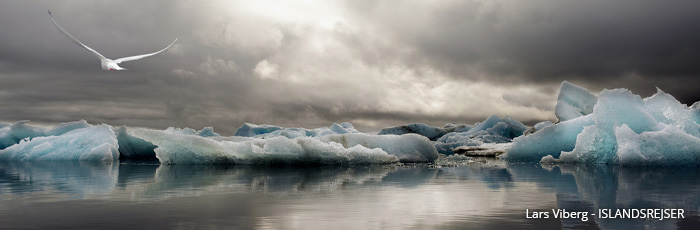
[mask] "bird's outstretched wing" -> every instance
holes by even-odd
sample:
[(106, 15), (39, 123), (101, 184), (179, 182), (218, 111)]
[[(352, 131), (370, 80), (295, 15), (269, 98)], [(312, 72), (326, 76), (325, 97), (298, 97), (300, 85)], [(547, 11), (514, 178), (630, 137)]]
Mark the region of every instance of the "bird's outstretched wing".
[(177, 37), (172, 43), (163, 49), (159, 51), (152, 53), (140, 55), (133, 56), (121, 58), (114, 60), (114, 62), (118, 64), (122, 62), (129, 61), (137, 60), (140, 59), (154, 55), (164, 51), (173, 45), (177, 40)]
[(78, 45), (86, 49), (91, 52), (95, 55), (102, 60), (107, 58), (104, 57), (104, 56), (93, 49), (85, 45), (65, 30), (59, 25), (58, 24), (53, 17), (50, 10), (48, 12), (54, 24), (58, 29), (61, 33), (62, 33), (72, 41)]

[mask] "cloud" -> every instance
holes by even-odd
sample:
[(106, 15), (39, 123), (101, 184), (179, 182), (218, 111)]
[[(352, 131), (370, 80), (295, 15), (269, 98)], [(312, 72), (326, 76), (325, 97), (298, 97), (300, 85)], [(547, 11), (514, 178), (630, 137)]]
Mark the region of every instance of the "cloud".
[(204, 72), (209, 75), (228, 74), (234, 73), (238, 71), (239, 67), (234, 61), (215, 58), (208, 56), (206, 61), (202, 62), (200, 65), (200, 69)]
[(192, 72), (181, 68), (180, 69), (176, 69), (172, 71), (173, 74), (178, 76), (185, 77), (193, 77), (196, 75)]
[[(362, 130), (377, 130), (383, 127), (413, 122), (441, 125), (448, 122), (469, 123), (480, 121), (492, 114), (507, 115), (525, 121), (554, 120), (552, 109), (559, 84), (565, 79), (595, 91), (605, 88), (627, 87), (644, 95), (654, 93), (656, 85), (688, 104), (700, 99), (694, 87), (700, 83), (700, 71), (695, 62), (700, 59), (699, 4), (692, 1), (674, 4), (648, 0), (592, 1), (458, 1), (448, 0), (407, 2), (367, 1), (307, 1), (290, 3), (285, 1), (207, 1), (203, 2), (133, 1), (119, 3), (70, 1), (44, 3), (17, 1), (6, 2), (0, 10), (0, 65), (0, 120), (11, 121), (26, 119), (41, 122), (62, 122), (83, 119), (96, 123), (122, 124), (160, 128), (171, 126), (199, 128), (213, 125), (221, 134), (231, 134), (244, 122), (310, 127), (326, 126), (333, 122), (351, 121)], [(46, 6), (51, 9), (58, 22), (79, 39), (108, 57), (119, 57), (150, 52), (177, 37), (178, 41), (169, 51), (137, 61), (125, 63), (126, 72), (100, 71), (99, 61), (56, 31), (45, 11)]]
[(262, 60), (255, 66), (254, 71), (259, 78), (264, 79), (273, 79), (277, 78), (278, 70), (279, 66), (277, 64), (271, 63), (266, 60)]

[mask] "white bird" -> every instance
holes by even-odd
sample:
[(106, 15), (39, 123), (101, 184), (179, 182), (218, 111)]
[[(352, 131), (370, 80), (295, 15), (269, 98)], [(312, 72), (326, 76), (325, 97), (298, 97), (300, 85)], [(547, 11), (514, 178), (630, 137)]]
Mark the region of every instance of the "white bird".
[(54, 24), (58, 29), (62, 33), (67, 37), (73, 42), (91, 52), (100, 59), (102, 69), (115, 71), (120, 70), (128, 70), (117, 65), (126, 61), (131, 61), (136, 60), (155, 55), (159, 53), (164, 51), (174, 44), (177, 40), (177, 38), (169, 45), (165, 48), (159, 51), (152, 53), (121, 58), (115, 60), (109, 59), (104, 56), (93, 49), (85, 45), (61, 27), (56, 21), (53, 17), (50, 10), (48, 12)]

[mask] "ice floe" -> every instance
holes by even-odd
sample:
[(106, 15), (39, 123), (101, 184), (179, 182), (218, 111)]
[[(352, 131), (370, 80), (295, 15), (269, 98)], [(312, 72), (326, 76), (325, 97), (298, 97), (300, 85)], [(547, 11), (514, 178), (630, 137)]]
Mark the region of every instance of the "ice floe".
[(258, 125), (246, 123), (239, 128), (233, 136), (267, 138), (280, 136), (284, 136), (289, 138), (306, 137), (318, 137), (327, 135), (351, 133), (360, 133), (353, 126), (353, 125), (347, 122), (344, 122), (339, 124), (335, 123), (328, 127), (316, 128), (317, 129), (295, 128), (288, 128), (271, 125)]
[(559, 121), (564, 121), (587, 115), (593, 112), (593, 108), (597, 102), (597, 97), (584, 88), (565, 81), (561, 84), (555, 108), (555, 114)]
[(431, 126), (421, 123), (413, 123), (399, 126), (389, 127), (381, 130), (376, 134), (381, 135), (401, 135), (405, 134), (414, 133), (428, 138), (432, 141), (436, 140), (448, 133), (457, 132), (466, 132), (470, 130), (473, 126), (465, 125), (461, 125), (449, 123), (443, 128)]
[(41, 136), (30, 139), (23, 139), (17, 144), (11, 146), (0, 151), (0, 160), (25, 161), (87, 161), (112, 162), (119, 159), (118, 143), (114, 133), (109, 125), (100, 125), (72, 130), (57, 136)]
[(612, 164), (630, 166), (659, 166), (700, 164), (700, 127), (695, 119), (695, 111), (659, 89), (653, 96), (644, 99), (626, 89), (602, 90), (591, 114), (547, 127), (532, 135), (516, 138), (504, 157), (507, 161), (541, 161), (545, 163), (563, 163)]
[(28, 121), (20, 121), (12, 124), (4, 123), (0, 123), (0, 149), (4, 149), (10, 146), (18, 143), (22, 140), (45, 136), (54, 136), (63, 134), (76, 129), (85, 128), (90, 126), (85, 120), (63, 123), (51, 128), (47, 128), (28, 125)]
[(439, 153), (450, 155), (454, 153), (456, 148), (460, 147), (477, 146), (481, 146), (487, 143), (509, 143), (514, 138), (522, 135), (529, 128), (518, 121), (507, 116), (502, 118), (496, 115), (493, 115), (482, 122), (475, 124), (474, 127), (465, 132), (452, 132), (444, 135), (435, 142), (435, 146)]
[[(156, 145), (155, 153), (160, 162), (166, 164), (364, 164), (397, 162), (400, 158), (379, 148), (369, 148), (365, 146), (375, 147), (373, 142), (367, 138), (368, 134), (348, 134), (329, 136), (322, 138), (305, 137), (291, 138), (280, 136), (263, 139), (251, 139), (240, 141), (217, 140), (198, 136), (144, 129), (133, 129), (128, 132), (134, 136)], [(393, 144), (400, 148), (402, 143), (393, 143), (389, 140), (377, 143), (388, 145)], [(402, 155), (405, 159), (414, 159), (409, 151), (409, 157)], [(404, 142), (413, 142), (416, 140), (403, 138)], [(416, 152), (414, 148), (409, 150)], [(423, 140), (429, 144), (428, 140)]]

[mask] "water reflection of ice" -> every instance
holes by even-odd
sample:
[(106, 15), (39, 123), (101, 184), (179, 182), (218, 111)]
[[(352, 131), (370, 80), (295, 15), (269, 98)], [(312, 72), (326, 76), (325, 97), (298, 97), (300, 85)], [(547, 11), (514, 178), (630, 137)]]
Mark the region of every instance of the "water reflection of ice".
[(0, 165), (0, 194), (26, 194), (39, 193), (56, 194), (63, 199), (79, 199), (100, 197), (110, 194), (115, 188), (118, 176), (118, 169), (117, 165), (85, 162), (63, 162), (59, 163), (51, 162), (7, 162)]
[[(560, 177), (573, 176), (576, 186), (576, 191), (565, 191), (557, 189), (558, 208), (565, 208), (572, 211), (577, 210), (595, 213), (600, 209), (631, 209), (664, 208), (685, 209), (686, 219), (682, 220), (625, 219), (602, 219), (594, 218), (599, 228), (608, 229), (673, 229), (684, 222), (691, 221), (697, 222), (697, 217), (694, 218), (690, 215), (697, 216), (700, 205), (700, 184), (696, 183), (700, 180), (700, 168), (655, 168), (633, 167), (589, 166), (567, 165), (545, 167), (553, 171), (560, 170)], [(573, 220), (563, 221), (565, 227), (586, 224)]]
[[(618, 229), (623, 228), (654, 228), (671, 229), (686, 225), (697, 225), (700, 202), (700, 170), (695, 168), (626, 168), (603, 166), (541, 166), (537, 164), (507, 164), (497, 160), (483, 161), (479, 160), (454, 167), (439, 167), (422, 164), (359, 166), (349, 167), (274, 167), (187, 165), (163, 165), (139, 162), (115, 164), (55, 163), (9, 163), (0, 165), (0, 217), (5, 213), (22, 213), (23, 209), (42, 204), (34, 201), (55, 201), (58, 207), (68, 208), (73, 204), (81, 208), (97, 202), (106, 213), (140, 208), (164, 215), (175, 215), (168, 211), (177, 209), (180, 221), (189, 223), (199, 221), (190, 218), (229, 218), (229, 215), (199, 215), (203, 210), (218, 209), (230, 211), (228, 206), (242, 206), (235, 214), (255, 219), (245, 223), (261, 228), (337, 228), (342, 225), (351, 228), (450, 228), (471, 227), (492, 229), (513, 226), (521, 228), (540, 228), (545, 227)], [(686, 210), (688, 219), (659, 221), (635, 219), (624, 220), (591, 218), (588, 222), (572, 219), (531, 220), (525, 218), (525, 209), (538, 210), (565, 209), (569, 211), (588, 211), (593, 213), (602, 208), (681, 208)], [(226, 220), (211, 219), (212, 226)]]

